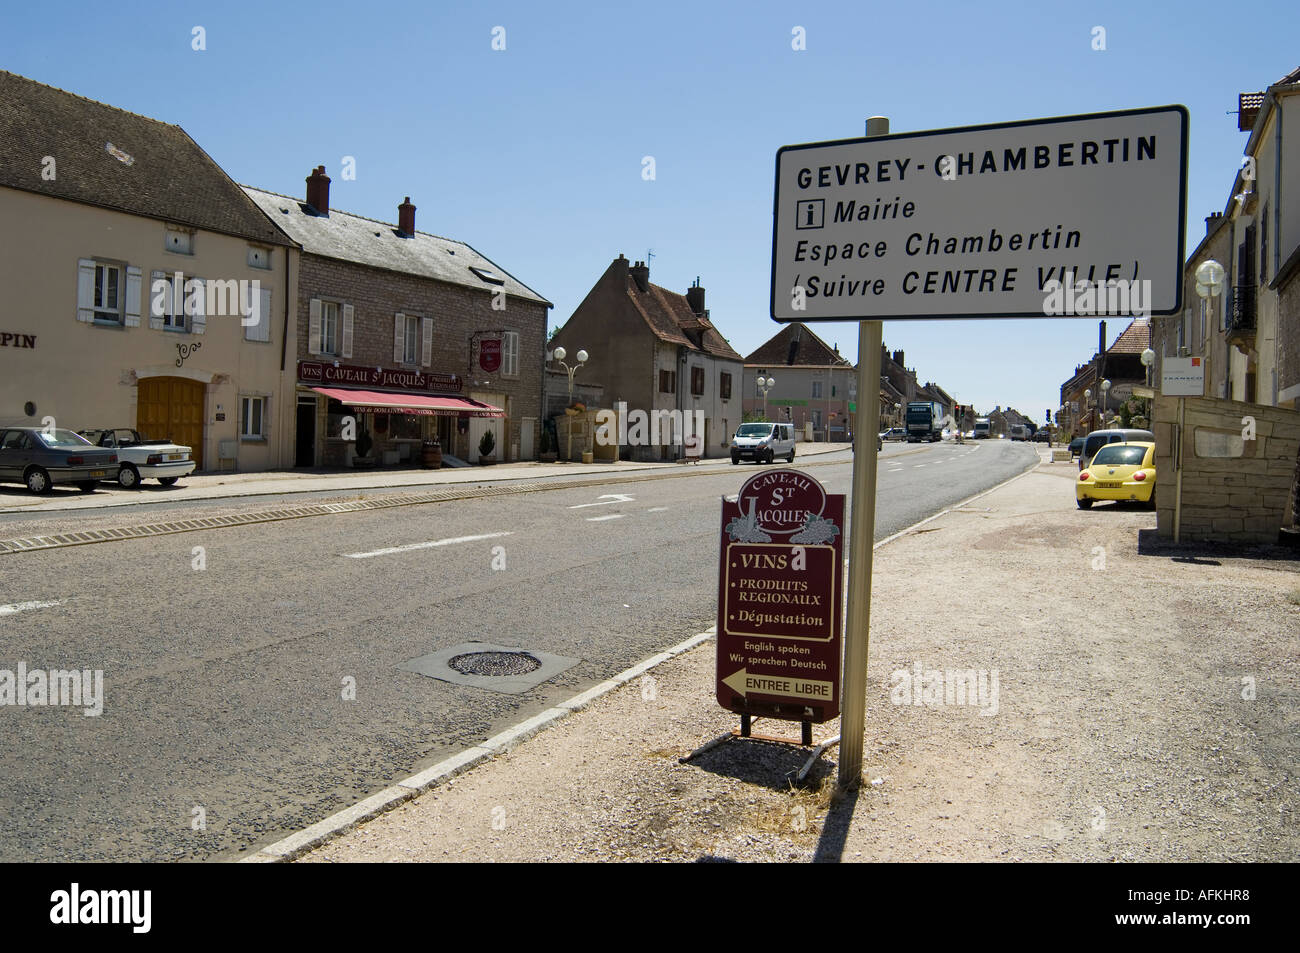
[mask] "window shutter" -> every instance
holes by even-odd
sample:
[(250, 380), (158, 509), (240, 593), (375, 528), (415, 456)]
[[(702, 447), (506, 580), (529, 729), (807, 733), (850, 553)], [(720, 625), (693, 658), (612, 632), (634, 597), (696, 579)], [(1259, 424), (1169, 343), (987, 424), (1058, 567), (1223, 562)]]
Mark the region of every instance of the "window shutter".
[(141, 315), (142, 269), (135, 266), (128, 266), (126, 280), (125, 327), (139, 327)]
[(193, 281), (194, 306), (192, 315), (186, 314), (190, 325), (189, 330), (195, 334), (205, 333), (206, 317), (205, 284), (203, 279), (186, 279), (185, 283), (188, 287)]
[(504, 336), (505, 353), (504, 360), (504, 375), (512, 377), (517, 376), (518, 368), (519, 336), (517, 332), (506, 332)]
[(78, 264), (77, 297), (77, 320), (88, 323), (94, 323), (94, 310), (95, 262), (89, 259), (79, 259)]
[(400, 312), (395, 314), (393, 362), (397, 364), (403, 363), (404, 357), (405, 329), (405, 314)]
[(430, 317), (423, 317), (421, 321), (422, 344), (421, 357), (422, 366), (427, 367), (431, 365), (432, 339), (433, 331), (433, 319)]
[(321, 299), (312, 298), (309, 303), (309, 333), (308, 350), (310, 355), (318, 355), (321, 351)]
[[(172, 287), (164, 272), (155, 270), (151, 272), (150, 306), (149, 327), (156, 330), (164, 328), (163, 314), (172, 313)], [(154, 303), (158, 296), (159, 282), (163, 282), (161, 308), (155, 313)]]
[(272, 292), (269, 288), (259, 287), (259, 299), (255, 302), (248, 302), (248, 316), (258, 318), (255, 324), (244, 325), (245, 339), (250, 341), (265, 342), (270, 342), (270, 323), (272, 299)]
[(354, 306), (344, 303), (342, 307), (342, 323), (341, 342), (342, 356), (349, 359), (352, 355), (354, 316)]

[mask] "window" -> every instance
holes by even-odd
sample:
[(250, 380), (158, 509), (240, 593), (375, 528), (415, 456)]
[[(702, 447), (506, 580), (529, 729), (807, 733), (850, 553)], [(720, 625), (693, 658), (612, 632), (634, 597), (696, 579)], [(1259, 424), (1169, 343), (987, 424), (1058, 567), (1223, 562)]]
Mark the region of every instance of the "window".
[(822, 399), (822, 381), (812, 381), (812, 386), (811, 399)]
[(320, 352), (324, 354), (338, 355), (339, 351), (339, 305), (335, 302), (322, 301), (321, 306), (321, 327)]
[(691, 368), (691, 393), (695, 396), (703, 396), (705, 388), (705, 368), (697, 366)]
[(675, 371), (664, 370), (660, 370), (659, 381), (659, 391), (662, 393), (676, 393)]
[(247, 260), (249, 267), (269, 270), (271, 267), (271, 249), (259, 246), (249, 245)]
[(240, 397), (240, 439), (253, 441), (266, 439), (266, 412), (267, 397)]
[(508, 331), (503, 334), (502, 346), (503, 350), (503, 377), (518, 377), (519, 357), (519, 333)]
[(192, 255), (194, 246), (194, 231), (171, 226), (167, 226), (165, 234), (164, 247), (166, 251), (178, 254)]
[(1261, 213), (1260, 222), (1260, 249), (1259, 260), (1260, 284), (1265, 284), (1267, 280), (1268, 264), (1268, 203), (1264, 203)]
[(418, 362), (418, 318), (414, 315), (404, 315), (404, 346), (402, 363), (414, 365)]
[[(719, 387), (719, 395), (721, 400), (727, 400), (731, 398), (732, 376), (730, 373), (724, 372), (720, 374)], [(727, 429), (724, 421), (724, 432)]]
[(93, 307), (95, 321), (106, 321), (117, 324), (122, 324), (120, 287), (121, 279), (121, 268), (113, 265), (95, 263)]
[(355, 416), (350, 409), (346, 407), (339, 401), (333, 398), (328, 398), (326, 412), (326, 434), (327, 438), (342, 439), (343, 425), (345, 418), (352, 416), (355, 424)]

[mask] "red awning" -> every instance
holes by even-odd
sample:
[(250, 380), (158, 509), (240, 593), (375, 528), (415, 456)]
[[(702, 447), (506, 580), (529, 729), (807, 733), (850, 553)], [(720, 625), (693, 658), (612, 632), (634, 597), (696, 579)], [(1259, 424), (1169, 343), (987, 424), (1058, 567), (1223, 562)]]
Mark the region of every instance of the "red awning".
[(405, 415), (501, 418), (505, 416), (502, 409), (473, 399), (454, 396), (378, 392), (346, 388), (311, 387), (313, 391), (337, 400), (356, 411), (363, 413), (397, 413)]

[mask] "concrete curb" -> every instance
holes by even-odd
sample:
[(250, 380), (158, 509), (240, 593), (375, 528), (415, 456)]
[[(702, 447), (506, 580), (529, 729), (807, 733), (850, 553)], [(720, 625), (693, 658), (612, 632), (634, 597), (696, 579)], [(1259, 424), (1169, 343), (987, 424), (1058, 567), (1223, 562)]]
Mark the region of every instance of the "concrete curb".
[(506, 752), (523, 741), (587, 706), (596, 699), (627, 684), (658, 665), (678, 656), (712, 638), (715, 630), (711, 628), (645, 660), (561, 703), (493, 736), (480, 744), (458, 753), (308, 827), (260, 849), (237, 863), (269, 863), (290, 861), (369, 820), (374, 818), (484, 762)]

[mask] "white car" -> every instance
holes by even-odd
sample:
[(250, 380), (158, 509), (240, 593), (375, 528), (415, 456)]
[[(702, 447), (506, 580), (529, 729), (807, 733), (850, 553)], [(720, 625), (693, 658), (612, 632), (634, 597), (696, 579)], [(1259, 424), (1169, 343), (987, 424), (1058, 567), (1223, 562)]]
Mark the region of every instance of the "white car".
[(174, 485), (180, 477), (189, 475), (196, 467), (191, 448), (162, 440), (146, 440), (137, 431), (127, 428), (80, 431), (81, 435), (97, 446), (116, 449), (120, 465), (117, 480), (123, 488), (137, 488), (143, 479), (156, 479), (164, 486)]

